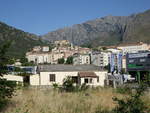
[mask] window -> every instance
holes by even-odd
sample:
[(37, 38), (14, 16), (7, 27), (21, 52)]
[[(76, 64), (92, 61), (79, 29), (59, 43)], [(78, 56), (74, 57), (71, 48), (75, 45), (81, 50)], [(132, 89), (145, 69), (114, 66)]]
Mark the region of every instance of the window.
[(147, 60), (145, 59), (140, 59), (140, 62), (145, 62)]
[(73, 83), (78, 83), (78, 77), (77, 76), (73, 76), (72, 79)]
[(134, 62), (133, 58), (132, 60), (129, 60), (129, 63), (133, 63)]
[(99, 77), (97, 77), (97, 82), (99, 82)]
[(88, 65), (88, 59), (87, 57), (86, 62)]
[(51, 74), (49, 75), (50, 81), (51, 82), (55, 82), (55, 74)]
[(84, 81), (84, 83), (92, 83), (93, 81), (93, 79), (91, 78), (85, 78)]
[(85, 78), (84, 81), (84, 83), (88, 83), (88, 78)]

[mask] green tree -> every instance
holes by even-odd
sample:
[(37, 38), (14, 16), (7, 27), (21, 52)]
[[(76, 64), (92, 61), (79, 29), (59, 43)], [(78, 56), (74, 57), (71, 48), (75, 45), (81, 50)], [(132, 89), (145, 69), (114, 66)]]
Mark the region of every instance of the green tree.
[(58, 64), (64, 64), (65, 61), (64, 58), (60, 58), (59, 60), (58, 58)]
[(2, 74), (7, 74), (8, 73), (7, 66), (8, 65), (10, 60), (8, 56), (6, 54), (11, 43), (12, 42), (7, 42), (7, 43), (1, 46), (0, 49), (0, 76), (4, 75)]
[(23, 65), (23, 63), (27, 63), (28, 61), (28, 59), (24, 57), (22, 57), (21, 59), (20, 57), (20, 61)]
[(75, 92), (86, 91), (89, 87), (84, 83), (80, 85), (75, 82), (71, 76), (66, 76), (68, 77), (64, 79), (63, 82), (62, 86), (58, 88), (62, 91), (69, 92)]
[(35, 63), (33, 61), (29, 62), (28, 63), (28, 59), (24, 57), (20, 58), (20, 60), (21, 64), (22, 62), (22, 66), (35, 66)]
[(73, 57), (71, 56), (67, 58), (66, 63), (67, 64), (73, 64)]
[[(12, 97), (14, 90), (15, 92), (16, 82), (10, 81), (5, 80), (7, 79), (0, 78), (0, 112), (2, 109), (6, 104), (8, 100), (8, 99)], [(8, 72), (7, 66), (10, 62), (10, 57), (7, 56), (7, 52), (9, 47), (11, 43), (12, 42), (8, 42), (6, 43), (0, 47), (0, 76), (3, 77), (3, 75), (7, 74)]]

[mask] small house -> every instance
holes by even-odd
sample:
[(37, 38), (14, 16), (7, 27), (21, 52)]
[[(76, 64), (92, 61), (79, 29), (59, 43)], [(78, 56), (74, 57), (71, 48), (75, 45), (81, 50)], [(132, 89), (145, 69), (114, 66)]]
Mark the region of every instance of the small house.
[(56, 83), (60, 85), (64, 84), (63, 83), (63, 80), (68, 77), (68, 76), (72, 78), (75, 83), (80, 85), (84, 83), (91, 86), (104, 86), (104, 82), (107, 75), (107, 71), (103, 70), (101, 70), (101, 68), (97, 66), (91, 65), (39, 65), (38, 68), (38, 74), (30, 76), (30, 85), (54, 85), (52, 84)]

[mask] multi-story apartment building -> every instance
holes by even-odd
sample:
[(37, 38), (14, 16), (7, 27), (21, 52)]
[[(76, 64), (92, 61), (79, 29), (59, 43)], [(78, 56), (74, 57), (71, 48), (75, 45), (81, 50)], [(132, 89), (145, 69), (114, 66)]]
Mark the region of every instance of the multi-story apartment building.
[(100, 52), (94, 51), (96, 52), (93, 52), (90, 54), (91, 58), (91, 64), (98, 66), (102, 66), (101, 59), (102, 61), (102, 54)]
[(109, 63), (110, 52), (93, 52), (90, 54), (91, 58), (91, 64), (98, 66), (104, 67), (108, 65)]
[(86, 64), (90, 64), (90, 55), (88, 54), (77, 54), (73, 56), (73, 64), (76, 65)]

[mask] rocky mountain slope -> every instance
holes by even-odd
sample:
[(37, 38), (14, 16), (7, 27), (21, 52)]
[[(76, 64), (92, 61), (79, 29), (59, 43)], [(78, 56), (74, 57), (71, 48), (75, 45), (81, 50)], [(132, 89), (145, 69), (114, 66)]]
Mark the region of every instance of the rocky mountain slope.
[(39, 37), (33, 34), (27, 33), (18, 29), (15, 28), (7, 25), (4, 23), (0, 22), (0, 46), (4, 43), (8, 41), (12, 41), (11, 46), (8, 53), (12, 56), (15, 57), (19, 58), (19, 57), (23, 56), (26, 52), (34, 46), (38, 45), (42, 45), (46, 44), (42, 41), (41, 41)]
[(145, 11), (144, 13), (140, 13), (136, 15), (130, 16), (132, 17), (132, 21), (129, 21), (126, 26), (126, 29), (123, 36), (123, 41), (124, 43), (133, 42), (137, 42), (141, 41), (145, 42), (150, 43), (150, 10)]
[[(68, 40), (73, 43), (77, 45), (92, 45), (93, 47), (97, 46), (106, 45), (116, 45), (122, 43), (127, 43), (143, 41), (144, 42), (150, 43), (150, 10), (145, 11), (145, 12), (128, 16), (108, 16), (85, 22), (86, 23), (78, 24), (74, 25), (70, 27), (66, 27), (52, 32), (50, 32), (42, 36), (42, 38), (39, 38), (39, 36), (34, 35), (15, 28), (7, 25), (7, 24), (0, 22), (0, 46), (5, 42), (8, 40), (12, 40), (12, 44), (9, 51), (9, 54), (16, 57), (20, 57), (22, 56), (30, 49), (34, 46), (39, 45), (48, 45), (45, 42), (49, 41), (52, 42), (56, 40), (61, 40), (63, 39)], [(45, 41), (42, 40), (44, 39)]]
[(78, 45), (89, 44), (93, 46), (104, 45), (114, 45), (122, 43), (134, 42), (138, 42), (141, 41), (150, 43), (150, 10), (149, 10), (142, 13), (136, 14), (129, 16), (109, 16), (85, 22), (86, 23), (78, 24), (74, 25), (70, 27), (67, 27), (50, 32), (42, 36), (43, 39), (52, 42), (56, 40), (59, 40), (66, 39)]

